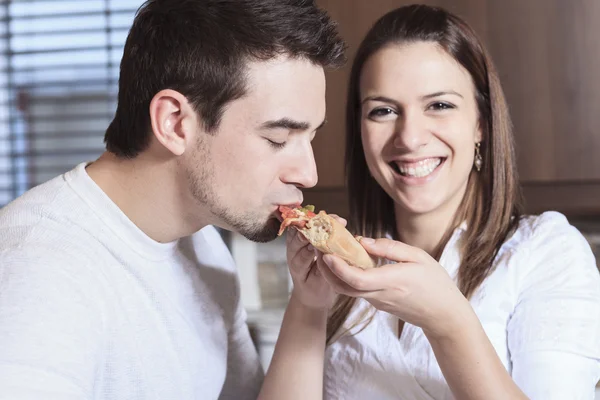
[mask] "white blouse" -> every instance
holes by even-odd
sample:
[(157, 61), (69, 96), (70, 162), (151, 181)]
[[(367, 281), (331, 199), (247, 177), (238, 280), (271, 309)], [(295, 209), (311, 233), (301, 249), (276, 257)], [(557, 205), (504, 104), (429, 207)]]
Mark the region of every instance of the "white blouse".
[[(593, 399), (595, 386), (600, 378), (600, 277), (593, 254), (587, 241), (559, 212), (547, 212), (541, 215), (524, 218), (516, 232), (502, 246), (495, 260), (495, 269), (474, 294), (471, 303), (500, 359), (518, 385), (531, 400), (564, 400)], [(352, 334), (343, 336), (326, 349), (324, 399), (365, 399), (447, 400), (454, 398), (443, 376), (430, 345), (420, 328), (406, 323), (399, 340), (397, 318), (387, 313), (378, 311), (373, 320), (364, 330), (353, 329)], [(460, 226), (454, 233), (440, 258), (440, 264), (455, 278), (459, 264), (457, 242), (465, 228)], [(349, 327), (370, 304), (359, 299), (345, 325)]]

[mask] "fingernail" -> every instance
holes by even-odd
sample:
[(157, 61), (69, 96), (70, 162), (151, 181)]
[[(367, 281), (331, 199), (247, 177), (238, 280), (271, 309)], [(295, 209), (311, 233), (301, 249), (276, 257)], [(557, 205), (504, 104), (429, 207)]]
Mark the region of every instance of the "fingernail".
[(371, 238), (364, 238), (364, 237), (360, 239), (360, 243), (363, 243), (369, 245), (375, 243), (375, 240)]
[(314, 248), (310, 243), (307, 247), (308, 251), (313, 252), (314, 250)]
[(333, 259), (332, 261), (332, 256), (328, 254), (325, 254), (323, 257), (323, 261), (329, 266), (331, 266)]

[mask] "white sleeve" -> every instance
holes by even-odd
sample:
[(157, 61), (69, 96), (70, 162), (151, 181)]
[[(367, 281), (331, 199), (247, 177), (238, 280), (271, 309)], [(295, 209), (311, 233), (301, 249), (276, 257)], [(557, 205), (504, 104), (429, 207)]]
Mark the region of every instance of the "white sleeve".
[(593, 254), (583, 236), (558, 213), (546, 213), (539, 217), (528, 249), (527, 264), (521, 265), (525, 272), (521, 280), (518, 302), (508, 325), (508, 345), (511, 357), (513, 379), (531, 400), (593, 399), (596, 384), (600, 378), (600, 278)]
[(251, 338), (247, 323), (247, 315), (240, 302), (239, 302), (234, 322), (228, 336), (227, 374), (222, 392), (219, 398), (221, 400), (253, 400), (257, 398), (260, 390), (264, 375), (257, 351)]
[(22, 400), (45, 399), (53, 400), (92, 399), (94, 379), (103, 336), (102, 316), (94, 296), (94, 278), (85, 272), (87, 266), (66, 255), (57, 255), (57, 250), (47, 249), (42, 257), (41, 251), (34, 255), (31, 249), (0, 254), (0, 400)]
[(240, 282), (235, 263), (229, 250), (217, 230), (212, 226), (207, 226), (194, 236), (194, 240), (198, 240), (197, 247), (209, 250), (199, 252), (199, 260), (202, 264), (218, 266), (227, 277), (224, 284), (218, 290), (219, 295), (217, 302), (223, 309), (223, 316), (228, 327), (227, 369), (225, 381), (218, 400), (255, 400), (258, 396), (264, 376), (257, 351), (252, 340), (247, 323), (247, 315), (241, 300)]

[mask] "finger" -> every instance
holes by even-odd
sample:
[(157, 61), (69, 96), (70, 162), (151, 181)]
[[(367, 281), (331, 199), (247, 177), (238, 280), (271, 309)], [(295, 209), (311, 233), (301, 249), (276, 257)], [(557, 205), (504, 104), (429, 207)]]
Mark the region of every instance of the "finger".
[(356, 297), (363, 295), (363, 293), (352, 288), (340, 279), (331, 271), (327, 265), (323, 260), (323, 256), (319, 255), (316, 260), (316, 265), (318, 270), (323, 277), (336, 293)]
[(294, 254), (300, 251), (301, 248), (307, 246), (309, 242), (297, 229), (289, 229), (286, 235), (286, 242), (287, 250), (289, 254)]
[(308, 273), (309, 277), (312, 273), (315, 277), (320, 277), (322, 276), (317, 265), (316, 256), (313, 260), (313, 261), (310, 266)]
[(347, 220), (335, 214), (327, 214), (330, 216), (335, 219), (341, 224), (344, 226), (348, 225), (347, 224)]
[(351, 288), (360, 292), (373, 292), (385, 289), (390, 281), (389, 268), (372, 268), (365, 270), (351, 266), (339, 257), (329, 254), (323, 256), (323, 261), (334, 275)]
[(373, 256), (389, 260), (395, 262), (424, 262), (429, 256), (426, 252), (419, 248), (411, 246), (401, 242), (385, 238), (376, 239), (366, 238), (360, 238), (360, 242), (367, 252)]
[(308, 267), (298, 276), (302, 277), (305, 282), (309, 279), (311, 275), (318, 277), (320, 276), (320, 273), (316, 264), (316, 256), (315, 258), (313, 254), (313, 258)]
[(314, 248), (313, 250), (311, 245), (307, 245), (296, 253), (290, 261), (290, 272), (296, 274), (304, 276), (308, 274), (312, 264), (315, 260)]

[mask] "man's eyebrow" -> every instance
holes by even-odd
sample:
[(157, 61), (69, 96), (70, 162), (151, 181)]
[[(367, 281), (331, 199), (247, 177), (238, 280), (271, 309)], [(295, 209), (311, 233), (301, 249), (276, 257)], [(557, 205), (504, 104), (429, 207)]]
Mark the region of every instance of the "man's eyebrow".
[(276, 129), (281, 128), (291, 130), (307, 130), (310, 128), (310, 124), (308, 122), (298, 121), (293, 120), (289, 118), (280, 118), (282, 119), (267, 121), (260, 125), (262, 129)]
[[(305, 131), (310, 129), (310, 123), (302, 121), (297, 121), (290, 118), (280, 118), (282, 119), (268, 121), (261, 124), (261, 129), (277, 129), (281, 128), (290, 130)], [(325, 118), (321, 123), (315, 130), (319, 130), (326, 124), (327, 120)]]

